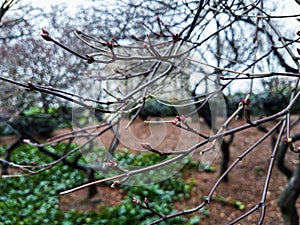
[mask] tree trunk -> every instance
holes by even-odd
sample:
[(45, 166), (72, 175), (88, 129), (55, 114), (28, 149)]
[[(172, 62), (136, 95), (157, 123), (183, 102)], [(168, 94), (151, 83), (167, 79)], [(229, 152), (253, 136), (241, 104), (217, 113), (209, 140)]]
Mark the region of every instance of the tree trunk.
[(294, 172), (292, 177), (290, 179), (287, 186), (283, 192), (280, 196), (278, 202), (278, 204), (281, 210), (282, 214), (283, 221), (283, 225), (299, 225), (299, 218), (296, 206), (296, 201), (299, 196), (300, 192), (300, 164), (298, 164), (297, 168)]
[[(222, 158), (220, 166), (220, 175), (221, 175), (227, 170), (230, 157), (230, 146), (233, 142), (234, 134), (230, 135), (230, 139), (226, 142), (227, 141), (223, 140), (221, 146)], [(201, 108), (201, 104), (203, 103), (195, 103), (195, 106), (197, 109), (200, 108), (202, 109), (198, 111), (198, 115), (203, 118), (205, 122), (212, 130), (215, 134), (217, 131), (217, 127), (215, 127), (213, 121), (212, 122), (211, 112), (208, 105), (205, 105), (205, 106)], [(228, 182), (228, 174), (225, 175), (223, 179), (222, 181)], [(228, 105), (227, 100), (228, 99), (224, 96), (226, 104), (227, 105)], [(192, 96), (196, 96), (196, 92), (192, 92)]]
[[(230, 152), (229, 148), (230, 144), (224, 141), (223, 141), (221, 146), (222, 154), (222, 158), (220, 171), (220, 175), (221, 175), (226, 171), (228, 167), (228, 163), (230, 158)], [(228, 182), (228, 175), (227, 173), (225, 177), (224, 175), (223, 181)]]
[[(97, 185), (90, 185), (88, 188), (88, 198), (90, 199), (95, 196), (98, 192), (97, 189)], [(87, 173), (88, 178), (88, 182), (92, 182), (95, 181), (95, 176), (94, 178), (95, 171), (94, 169), (90, 169)]]

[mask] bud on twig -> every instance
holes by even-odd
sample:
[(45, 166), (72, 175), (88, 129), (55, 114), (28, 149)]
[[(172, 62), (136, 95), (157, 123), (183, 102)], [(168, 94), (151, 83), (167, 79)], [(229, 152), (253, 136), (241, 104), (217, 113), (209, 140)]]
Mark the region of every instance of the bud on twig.
[(48, 31), (44, 28), (42, 28), (42, 32), (41, 37), (47, 41), (52, 41), (52, 39)]
[(87, 63), (91, 64), (92, 63), (96, 60), (92, 57), (87, 55), (88, 58)]
[(80, 30), (76, 29), (75, 32), (80, 35), (81, 34), (83, 34)]
[(177, 126), (181, 126), (181, 123), (186, 124), (187, 123), (186, 119), (184, 115), (180, 115), (182, 116), (176, 116), (176, 117), (172, 122), (172, 124)]
[(284, 142), (288, 144), (291, 143), (292, 143), (292, 138), (288, 137), (290, 138), (285, 137), (287, 138), (284, 138)]
[(140, 39), (133, 34), (131, 34), (131, 38), (135, 39), (137, 41), (141, 41), (141, 39)]
[(112, 160), (110, 160), (110, 161), (106, 163), (107, 167), (112, 167), (112, 168), (117, 166), (117, 163)]
[(34, 83), (33, 85), (31, 81), (29, 81), (27, 82), (29, 90), (34, 90), (35, 88)]
[(244, 110), (244, 116), (248, 124), (249, 122), (250, 126), (252, 123), (250, 117), (250, 99), (242, 99), (241, 102), (243, 104)]
[(187, 121), (184, 115), (181, 115), (179, 118), (180, 122), (183, 122), (181, 123), (186, 124)]
[(240, 101), (244, 104), (243, 105), (249, 106), (250, 104), (250, 99), (243, 99)]
[(153, 148), (149, 145), (151, 144), (145, 143), (141, 143), (141, 145), (144, 149), (149, 150), (151, 150)]
[(121, 184), (120, 181), (114, 181), (112, 185), (111, 184), (111, 188), (115, 188), (119, 186)]
[(176, 126), (180, 126), (180, 123), (181, 125), (179, 118), (178, 120), (178, 115), (172, 122), (172, 124)]
[(179, 41), (178, 40), (179, 38), (179, 34), (177, 32), (176, 34), (172, 34), (173, 42)]
[(107, 42), (106, 44), (108, 48), (112, 50), (113, 49), (113, 45), (112, 42)]
[(287, 144), (291, 151), (295, 152), (296, 153), (300, 152), (299, 151), (299, 146), (296, 151), (294, 148), (292, 143), (293, 141), (294, 140), (290, 137), (286, 137), (285, 139), (284, 137), (284, 142)]
[(139, 200), (135, 197), (134, 196), (132, 201), (136, 204), (139, 204)]
[(147, 208), (150, 208), (149, 203), (147, 197), (145, 197), (144, 200), (144, 202)]
[(49, 32), (44, 28), (42, 28), (42, 33), (46, 35), (49, 35)]

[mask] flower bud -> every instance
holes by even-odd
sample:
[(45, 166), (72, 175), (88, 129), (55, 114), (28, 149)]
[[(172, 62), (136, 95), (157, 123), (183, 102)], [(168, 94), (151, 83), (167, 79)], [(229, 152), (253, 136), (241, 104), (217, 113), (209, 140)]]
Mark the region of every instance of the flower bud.
[(119, 186), (120, 185), (120, 181), (114, 181), (112, 185), (111, 184), (111, 188), (115, 188)]
[(177, 117), (172, 121), (172, 124), (176, 126), (180, 126), (181, 123)]
[(106, 42), (107, 47), (112, 50), (113, 49), (113, 45), (112, 42)]
[(142, 41), (138, 38), (133, 34), (131, 34), (131, 38), (135, 39), (137, 41)]
[(144, 203), (146, 203), (147, 205), (148, 201), (148, 200), (146, 196), (144, 199)]
[(82, 34), (83, 33), (79, 30), (77, 28), (75, 32), (78, 34)]
[(240, 101), (244, 104), (243, 105), (249, 106), (250, 104), (250, 99), (243, 99)]
[(294, 148), (292, 143), (293, 141), (291, 137), (288, 138), (286, 137), (285, 136), (284, 141), (293, 152), (294, 150)]
[(183, 115), (182, 114), (179, 118), (181, 122), (185, 122), (186, 120), (185, 116)]
[(88, 57), (87, 62), (89, 64), (93, 63), (95, 60), (93, 57), (89, 56), (86, 57)]
[(44, 28), (42, 28), (42, 33), (48, 35), (49, 35), (49, 32)]
[(141, 143), (141, 145), (144, 149), (149, 150), (151, 150), (153, 148), (149, 145), (151, 144), (145, 143)]
[(176, 126), (180, 126), (181, 123), (180, 120), (179, 116), (175, 116), (177, 117), (172, 121), (172, 124)]
[(285, 137), (287, 138), (284, 138), (284, 142), (288, 144), (291, 143), (292, 143), (292, 138), (288, 137), (290, 138)]
[(116, 167), (117, 165), (117, 163), (112, 160), (111, 160), (105, 164), (109, 167)]
[(134, 196), (132, 201), (136, 204), (140, 203), (139, 202), (139, 200), (135, 197)]
[(179, 38), (179, 34), (177, 32), (176, 34), (172, 34), (173, 42), (176, 42)]
[(47, 41), (52, 41), (52, 39), (48, 31), (44, 28), (42, 28), (42, 32), (41, 37)]

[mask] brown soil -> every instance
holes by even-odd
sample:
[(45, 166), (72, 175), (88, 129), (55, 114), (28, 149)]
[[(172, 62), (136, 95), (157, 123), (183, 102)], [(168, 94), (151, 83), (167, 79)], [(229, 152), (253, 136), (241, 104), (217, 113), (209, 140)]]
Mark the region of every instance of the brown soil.
[(99, 185), (98, 184), (97, 189), (98, 194), (92, 198), (88, 197), (87, 189), (82, 189), (66, 196), (61, 197), (60, 202), (60, 209), (67, 211), (71, 209), (75, 209), (82, 212), (82, 211), (93, 210), (97, 210), (101, 209), (102, 206), (114, 206), (119, 205), (125, 194), (123, 190), (121, 189), (112, 189), (111, 187), (104, 185)]
[[(251, 209), (260, 202), (263, 189), (272, 151), (269, 138), (262, 143), (248, 155), (240, 161), (236, 167), (229, 173), (229, 183), (222, 182), (214, 194), (215, 199), (206, 207), (209, 211), (209, 217), (202, 221), (201, 224), (209, 225), (226, 224)], [(201, 140), (191, 133), (183, 131), (170, 123), (156, 124), (158, 123), (145, 123), (141, 120), (137, 120), (128, 131), (121, 131), (121, 142), (119, 146), (129, 148), (135, 151), (141, 151), (140, 143), (144, 142), (151, 143), (152, 148), (161, 149), (165, 151), (184, 149), (191, 146)], [(75, 208), (83, 210), (98, 209), (103, 205), (113, 205), (118, 204), (124, 194), (121, 190), (118, 190), (103, 186), (98, 188), (99, 192), (99, 196), (95, 196), (92, 200), (87, 200), (87, 193), (85, 189), (78, 193), (74, 193), (64, 197), (61, 202), (61, 209)], [(202, 203), (203, 197), (208, 195), (219, 176), (218, 172), (212, 173), (208, 173), (195, 170), (189, 170), (184, 172), (184, 177), (187, 182), (192, 178), (196, 181), (190, 198), (183, 201), (174, 203), (178, 210), (186, 209), (194, 207)], [(267, 194), (266, 212), (264, 222), (265, 225), (272, 225), (281, 224), (281, 214), (277, 204), (277, 200), (288, 182), (275, 165), (274, 167)], [(230, 164), (249, 147), (257, 141), (264, 133), (255, 128), (251, 128), (235, 134), (234, 141), (230, 148)], [(248, 225), (257, 224), (260, 216), (261, 208), (238, 223)], [(290, 152), (286, 155), (287, 163), (290, 167), (295, 167), (297, 160), (297, 155)], [(112, 136), (112, 132), (102, 136), (101, 141), (104, 146), (108, 147)], [(221, 154), (217, 154), (212, 163), (219, 172), (219, 166), (221, 159)], [(202, 131), (208, 133), (207, 127), (201, 122), (200, 128), (198, 123), (192, 123), (194, 128)], [(232, 203), (234, 201), (241, 201), (245, 206), (244, 210), (237, 209)], [(232, 122), (231, 126), (236, 127), (246, 122), (242, 120)], [(199, 152), (195, 152), (193, 156), (195, 160), (200, 159)], [(225, 199), (225, 203), (216, 200), (217, 196), (221, 196)], [(292, 133), (299, 133), (300, 126), (293, 128)], [(101, 203), (97, 205), (93, 199), (101, 199)], [(127, 124), (128, 120), (124, 120), (121, 127)], [(86, 205), (78, 203), (74, 205), (74, 202), (85, 202)], [(169, 121), (174, 118), (164, 118), (163, 120)], [(300, 201), (298, 201), (297, 205), (300, 210)], [(272, 123), (265, 125), (271, 127)], [(83, 200), (81, 196), (86, 196)], [(114, 196), (112, 199), (108, 196)]]
[[(209, 217), (202, 221), (201, 224), (209, 225), (226, 224), (249, 210), (260, 202), (271, 155), (270, 139), (267, 139), (248, 155), (240, 161), (236, 167), (229, 173), (229, 183), (222, 182), (215, 192), (214, 196), (221, 196), (226, 199), (226, 203), (214, 200), (206, 207), (209, 211)], [(157, 123), (149, 124), (138, 119), (128, 131), (122, 131), (120, 147), (126, 147), (136, 151), (141, 150), (140, 143), (145, 142), (150, 143), (153, 148), (162, 149), (166, 151), (184, 149), (191, 146), (199, 141), (194, 135), (176, 128), (171, 123), (155, 124)], [(97, 187), (99, 194), (92, 199), (88, 199), (87, 188), (65, 196), (61, 198), (61, 207), (64, 211), (73, 208), (83, 211), (86, 210), (97, 210), (104, 205), (115, 205), (119, 204), (124, 195), (123, 190), (115, 189), (102, 185)], [(207, 196), (219, 176), (218, 172), (212, 173), (208, 173), (195, 170), (189, 170), (184, 172), (184, 177), (188, 183), (192, 177), (195, 181), (195, 185), (192, 191), (190, 198), (183, 201), (174, 203), (178, 210), (186, 209), (197, 206), (202, 203), (203, 196)], [(284, 189), (287, 183), (286, 179), (278, 170), (276, 166), (274, 166), (267, 194), (266, 212), (265, 219), (263, 224), (268, 225), (281, 224), (281, 214), (277, 204), (277, 199)], [(230, 161), (231, 163), (249, 147), (259, 139), (264, 133), (254, 128), (250, 128), (235, 135), (233, 143), (230, 148)], [(256, 224), (260, 215), (260, 209), (236, 224)], [(295, 167), (297, 160), (297, 155), (293, 153), (289, 152), (286, 157), (287, 164), (291, 167)], [(101, 137), (101, 141), (104, 146), (108, 147), (113, 133), (109, 132)], [(239, 210), (230, 203), (233, 201), (241, 201), (245, 206), (245, 210)], [(219, 153), (212, 163), (219, 172), (219, 167), (221, 155)], [(231, 127), (236, 127), (246, 122), (242, 120), (232, 122)], [(207, 134), (207, 128), (201, 123), (200, 130)], [(300, 131), (300, 126), (296, 126), (291, 132), (296, 133)], [(193, 155), (196, 160), (200, 158), (198, 151)], [(195, 129), (199, 129), (199, 125), (194, 123)], [(298, 209), (300, 209), (300, 201), (297, 202)], [(122, 125), (126, 125), (127, 121), (122, 121)], [(164, 120), (172, 120), (172, 118), (164, 118)], [(266, 124), (270, 128), (272, 124)]]

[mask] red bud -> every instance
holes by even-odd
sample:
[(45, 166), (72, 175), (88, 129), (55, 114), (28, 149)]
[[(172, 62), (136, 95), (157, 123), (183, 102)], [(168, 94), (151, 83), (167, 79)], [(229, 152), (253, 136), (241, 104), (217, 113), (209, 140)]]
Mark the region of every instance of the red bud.
[(120, 185), (120, 181), (114, 181), (112, 185), (111, 184), (111, 188), (115, 188), (119, 186)]
[(179, 34), (177, 32), (176, 34), (172, 34), (173, 41), (176, 42), (179, 38)]
[(92, 57), (90, 56), (86, 56), (88, 57), (87, 63), (91, 64), (92, 63), (96, 60)]
[(42, 28), (42, 32), (41, 37), (47, 41), (52, 41), (52, 39), (48, 31), (44, 28)]
[(106, 43), (109, 49), (113, 49), (113, 45), (112, 42), (108, 42)]
[(134, 196), (132, 201), (136, 204), (140, 203), (139, 202), (139, 200), (135, 197)]
[(242, 105), (246, 105), (249, 106), (250, 104), (250, 99), (243, 99), (240, 101), (244, 104)]
[(49, 35), (49, 32), (44, 28), (42, 28), (42, 33), (45, 34)]
[(184, 115), (182, 115), (178, 118), (180, 118), (180, 121), (184, 122), (186, 119)]
[(117, 165), (117, 163), (112, 160), (110, 160), (107, 164), (108, 167), (116, 167)]
[(175, 116), (177, 117), (172, 121), (172, 124), (176, 126), (180, 126), (181, 123), (180, 120), (179, 116)]

